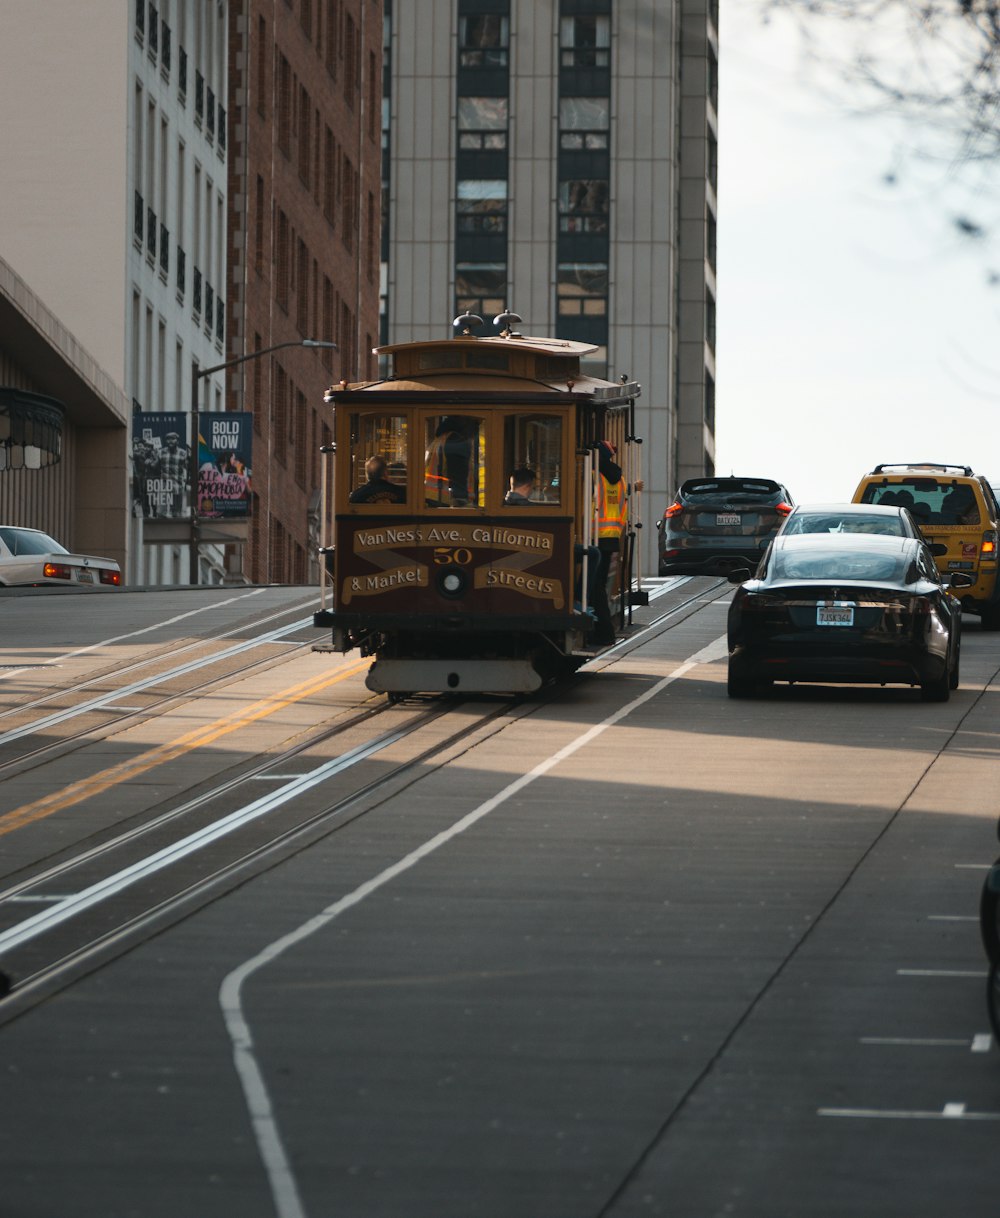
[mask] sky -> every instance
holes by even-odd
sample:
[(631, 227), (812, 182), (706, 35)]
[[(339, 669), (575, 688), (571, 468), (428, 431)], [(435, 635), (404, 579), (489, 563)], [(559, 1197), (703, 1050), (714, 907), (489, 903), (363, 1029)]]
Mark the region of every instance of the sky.
[(1000, 231), (992, 244), (960, 237), (952, 221), (956, 214), (978, 214), (988, 200), (939, 166), (907, 168), (894, 188), (884, 182), (900, 141), (914, 143), (916, 135), (889, 117), (852, 114), (849, 101), (832, 97), (801, 57), (798, 34), (787, 21), (761, 25), (757, 0), (724, 0), (721, 6), (716, 418), (716, 472), (771, 477), (783, 482), (798, 502), (849, 500), (862, 474), (885, 462), (925, 461), (966, 464), (1000, 482), (1000, 284), (989, 287), (988, 270), (1000, 270)]

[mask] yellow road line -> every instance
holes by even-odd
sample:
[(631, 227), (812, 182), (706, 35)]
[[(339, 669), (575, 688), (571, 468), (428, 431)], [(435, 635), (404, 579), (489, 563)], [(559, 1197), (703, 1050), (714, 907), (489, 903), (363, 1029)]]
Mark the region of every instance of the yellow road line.
[(101, 793), (116, 785), (145, 773), (159, 765), (214, 742), (220, 738), (358, 673), (369, 667), (370, 660), (366, 660), (332, 676), (315, 677), (188, 733), (169, 744), (158, 746), (136, 757), (117, 764), (44, 797), (0, 815), (0, 837), (6, 834)]

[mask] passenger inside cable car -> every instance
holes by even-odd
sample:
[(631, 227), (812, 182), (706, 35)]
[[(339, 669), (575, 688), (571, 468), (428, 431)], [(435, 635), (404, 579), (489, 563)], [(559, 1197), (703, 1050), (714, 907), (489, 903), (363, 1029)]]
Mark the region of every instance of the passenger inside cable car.
[(518, 467), (511, 472), (509, 479), (509, 489), (504, 498), (504, 505), (509, 506), (531, 505), (534, 497), (536, 478), (534, 471), (525, 467)]
[(387, 476), (387, 462), (383, 455), (372, 455), (365, 463), (367, 482), (350, 493), (349, 498), (350, 503), (406, 503), (406, 486), (393, 483)]

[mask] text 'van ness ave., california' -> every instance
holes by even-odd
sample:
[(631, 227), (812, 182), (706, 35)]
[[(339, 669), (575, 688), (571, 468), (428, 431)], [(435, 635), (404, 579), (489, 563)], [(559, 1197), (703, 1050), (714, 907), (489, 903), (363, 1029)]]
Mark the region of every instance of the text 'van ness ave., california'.
[(357, 529), (353, 537), (353, 548), (357, 555), (404, 545), (461, 545), (473, 547), (500, 546), (518, 550), (542, 553), (552, 553), (554, 546), (552, 533), (517, 529), (499, 525), (408, 526), (396, 527), (387, 525), (374, 529)]

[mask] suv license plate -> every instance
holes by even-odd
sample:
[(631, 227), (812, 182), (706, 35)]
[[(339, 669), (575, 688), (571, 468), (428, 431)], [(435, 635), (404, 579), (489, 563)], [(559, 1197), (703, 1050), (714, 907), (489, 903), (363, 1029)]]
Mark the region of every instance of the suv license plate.
[(817, 626), (854, 626), (854, 607), (853, 603), (837, 602), (817, 602)]
[(743, 522), (740, 513), (729, 513), (721, 512), (716, 514), (716, 524), (719, 526), (738, 526)]

